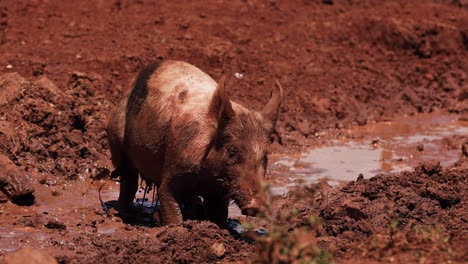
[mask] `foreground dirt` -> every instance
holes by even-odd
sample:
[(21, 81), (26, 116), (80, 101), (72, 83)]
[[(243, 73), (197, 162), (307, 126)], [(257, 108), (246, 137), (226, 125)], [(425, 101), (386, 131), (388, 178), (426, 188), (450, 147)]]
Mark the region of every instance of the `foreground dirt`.
[(213, 262), (243, 262), (250, 261), (268, 263), (279, 261), (292, 262), (305, 259), (328, 261), (333, 260), (339, 263), (372, 262), (423, 263), (463, 263), (467, 258), (465, 246), (468, 241), (466, 225), (468, 211), (465, 199), (467, 195), (468, 157), (468, 138), (464, 137), (459, 140), (463, 146), (460, 160), (444, 169), (436, 162), (423, 164), (412, 170), (393, 175), (378, 175), (366, 180), (358, 175), (357, 180), (334, 188), (323, 182), (295, 190), (285, 196), (275, 198), (270, 206), (266, 207), (266, 216), (241, 221), (266, 228), (271, 234), (266, 237), (257, 237), (258, 243), (246, 242), (211, 223), (189, 220), (178, 226), (156, 227), (125, 224), (112, 209), (109, 213), (104, 213), (99, 204), (96, 188), (100, 183), (90, 185), (87, 181), (53, 186), (35, 185), (37, 201), (33, 206), (21, 207), (12, 203), (0, 204), (2, 238), (0, 256), (16, 248), (29, 247), (38, 249), (63, 263), (125, 263), (137, 261), (198, 263)]
[[(109, 176), (110, 164), (104, 128), (108, 115), (136, 72), (149, 62), (163, 58), (184, 60), (196, 65), (217, 79), (224, 74), (230, 76), (229, 92), (233, 99), (258, 110), (267, 100), (273, 81), (278, 78), (285, 89), (285, 100), (278, 126), (283, 145), (275, 145), (271, 151), (280, 153), (319, 143), (318, 133), (330, 128), (339, 130), (397, 116), (436, 111), (449, 112), (462, 116), (468, 112), (468, 11), (463, 1), (334, 1), (317, 1), (290, 2), (261, 1), (194, 3), (135, 1), (100, 1), (95, 3), (62, 1), (0, 1), (0, 153), (12, 161), (36, 189), (36, 193), (68, 200), (62, 208), (73, 207), (71, 211), (46, 211), (40, 203), (30, 207), (20, 207), (9, 202), (0, 204), (2, 243), (8, 242), (12, 249), (27, 246), (41, 248), (61, 262), (86, 263), (98, 261), (122, 263), (135, 260), (166, 262), (246, 261), (256, 257), (255, 247), (206, 222), (188, 222), (176, 227), (162, 228), (137, 227), (121, 223), (117, 216), (103, 214), (96, 199), (83, 206), (86, 190), (70, 191), (81, 184)], [(325, 185), (317, 192), (323, 195), (311, 204), (296, 204), (301, 213), (283, 227), (298, 229), (307, 214), (316, 214), (325, 220), (321, 227), (316, 227), (317, 245), (335, 255), (339, 261), (373, 260), (462, 261), (468, 259), (460, 246), (467, 243), (465, 206), (467, 165), (465, 157), (458, 164), (442, 169), (434, 164), (421, 165), (413, 172), (405, 172), (393, 177), (383, 176), (353, 182), (338, 189), (330, 189)], [(273, 207), (277, 212), (291, 198), (276, 200)], [(459, 149), (466, 139), (462, 138), (452, 146)], [(13, 227), (21, 236), (3, 232)], [(234, 77), (234, 73), (242, 73), (242, 79)], [(5, 200), (5, 192), (3, 188), (0, 197)], [(8, 253), (0, 249), (0, 256)]]
[[(289, 194), (287, 198), (279, 201), (279, 211), (291, 211), (291, 200), (296, 201), (294, 209), (298, 211), (297, 216), (288, 219), (290, 229), (295, 229), (307, 224), (311, 215), (318, 215), (323, 221), (317, 231), (318, 244), (332, 252), (342, 262), (352, 261), (352, 256), (368, 261), (424, 262), (437, 263), (454, 261), (463, 263), (468, 257), (464, 248), (468, 241), (467, 226), (467, 206), (464, 200), (467, 194), (468, 158), (464, 157), (456, 163), (444, 169), (437, 163), (428, 163), (420, 165), (412, 171), (406, 171), (393, 176), (379, 175), (366, 180), (361, 177), (339, 188), (332, 188), (325, 182), (298, 192)], [(289, 225), (279, 221), (278, 225)], [(313, 196), (312, 202), (307, 197)]]

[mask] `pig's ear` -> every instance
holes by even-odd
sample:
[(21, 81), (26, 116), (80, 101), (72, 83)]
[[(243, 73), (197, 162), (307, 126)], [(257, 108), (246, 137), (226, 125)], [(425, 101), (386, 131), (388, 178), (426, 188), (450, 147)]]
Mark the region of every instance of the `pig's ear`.
[(219, 123), (224, 123), (232, 119), (235, 114), (230, 100), (226, 92), (225, 77), (223, 76), (219, 82), (216, 89), (213, 94), (210, 104), (209, 113), (210, 118), (215, 119)]
[(276, 123), (279, 115), (279, 112), (281, 105), (283, 97), (283, 90), (279, 82), (276, 79), (275, 84), (275, 85), (271, 93), (271, 95), (270, 99), (261, 112), (262, 115), (267, 124), (265, 124), (267, 131), (272, 134), (275, 130)]

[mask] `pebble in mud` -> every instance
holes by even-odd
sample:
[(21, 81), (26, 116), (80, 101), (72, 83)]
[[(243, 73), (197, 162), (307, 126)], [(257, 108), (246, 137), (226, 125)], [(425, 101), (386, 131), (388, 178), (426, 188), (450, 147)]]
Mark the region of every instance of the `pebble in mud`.
[(226, 248), (223, 243), (214, 243), (210, 248), (213, 253), (219, 258), (221, 257), (225, 254), (226, 250)]

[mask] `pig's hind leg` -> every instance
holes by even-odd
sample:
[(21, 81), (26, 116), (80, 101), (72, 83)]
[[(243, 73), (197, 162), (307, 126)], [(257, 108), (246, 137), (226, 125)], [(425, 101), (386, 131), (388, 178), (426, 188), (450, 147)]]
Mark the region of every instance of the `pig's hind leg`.
[(138, 171), (132, 166), (130, 162), (126, 162), (119, 168), (120, 176), (120, 192), (118, 200), (119, 212), (120, 213), (125, 216), (131, 213), (133, 208), (133, 201), (138, 188)]
[(158, 188), (158, 196), (160, 203), (160, 220), (162, 225), (175, 224), (180, 224), (183, 220), (182, 213), (179, 204), (180, 196), (177, 200), (174, 190), (174, 183), (172, 180), (173, 175), (168, 175), (171, 173), (167, 171), (163, 172), (161, 184)]
[(126, 100), (123, 100), (117, 107), (116, 111), (112, 113), (107, 126), (108, 139), (112, 162), (115, 168), (112, 174), (113, 178), (120, 176), (120, 192), (118, 202), (119, 212), (124, 215), (130, 213), (132, 208), (133, 202), (138, 186), (138, 172), (126, 156), (125, 149), (125, 138), (126, 116)]

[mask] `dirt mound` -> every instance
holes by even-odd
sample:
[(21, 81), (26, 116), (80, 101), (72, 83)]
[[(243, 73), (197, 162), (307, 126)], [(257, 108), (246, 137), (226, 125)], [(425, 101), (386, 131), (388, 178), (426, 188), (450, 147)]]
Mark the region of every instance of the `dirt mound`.
[(52, 178), (48, 183), (59, 180), (68, 179), (84, 179), (106, 177), (110, 171), (105, 167), (109, 164), (108, 160), (106, 136), (104, 127), (107, 121), (107, 113), (110, 108), (110, 103), (98, 91), (101, 76), (76, 72), (70, 75), (70, 79), (66, 89), (61, 91), (48, 79), (44, 76), (33, 82), (29, 82), (22, 78), (18, 74), (1, 76), (1, 80), (15, 76), (14, 82), (10, 81), (10, 85), (4, 85), (6, 91), (17, 91), (9, 93), (8, 102), (4, 104), (0, 110), (2, 118), (1, 125), (4, 129), (0, 133), (0, 143), (3, 151), (18, 165), (31, 172), (38, 173), (45, 183), (47, 178)]
[[(362, 255), (372, 259), (396, 259), (414, 261), (429, 258), (433, 260), (446, 261), (450, 260), (461, 261), (466, 257), (466, 252), (459, 246), (468, 243), (468, 235), (466, 231), (467, 208), (465, 199), (467, 195), (468, 159), (464, 157), (454, 165), (444, 169), (437, 163), (422, 164), (412, 171), (408, 171), (393, 175), (378, 175), (369, 179), (364, 179), (360, 177), (355, 181), (351, 182), (340, 188), (334, 189), (325, 183), (321, 184), (315, 200), (313, 204), (300, 203), (295, 205), (299, 212), (298, 217), (294, 219), (291, 228), (297, 228), (307, 223), (311, 214), (316, 214), (323, 219), (323, 224), (318, 233), (318, 241), (322, 248), (329, 250), (338, 258), (347, 259), (354, 255)], [(288, 201), (280, 201), (285, 204), (280, 210), (288, 210), (290, 206)], [(349, 245), (357, 245), (351, 249)]]
[[(425, 12), (430, 13), (437, 12), (432, 9), (429, 3), (427, 7), (415, 9), (410, 7), (409, 14), (400, 14), (396, 16), (385, 16), (381, 14), (377, 15), (362, 16), (362, 20), (356, 22), (354, 30), (352, 29), (359, 38), (359, 41), (384, 49), (395, 52), (402, 52), (408, 55), (415, 55), (422, 59), (429, 58), (440, 55), (450, 55), (463, 54), (468, 48), (466, 40), (466, 35), (468, 32), (468, 28), (463, 22), (451, 24), (444, 23), (440, 21), (429, 20), (425, 17), (418, 16), (417, 13)], [(453, 10), (447, 7), (437, 6), (444, 12), (449, 12), (453, 11), (463, 14), (464, 10)], [(391, 3), (387, 3), (388, 10), (386, 12), (398, 12), (395, 5)], [(416, 15), (411, 17), (410, 13)]]

